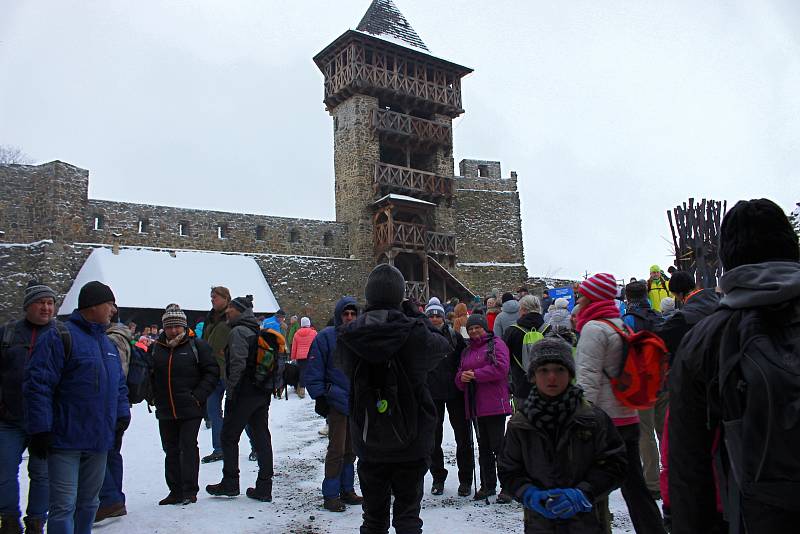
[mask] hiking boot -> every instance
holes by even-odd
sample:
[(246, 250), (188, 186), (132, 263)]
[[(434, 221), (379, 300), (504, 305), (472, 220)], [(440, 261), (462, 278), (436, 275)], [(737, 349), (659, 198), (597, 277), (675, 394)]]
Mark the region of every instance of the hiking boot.
[(19, 517), (14, 515), (4, 514), (0, 516), (0, 534), (22, 534), (22, 526)]
[(258, 491), (256, 488), (248, 487), (246, 491), (246, 496), (252, 499), (264, 502), (271, 502), (272, 498), (271, 491)]
[(108, 518), (114, 517), (118, 517), (126, 515), (127, 511), (124, 503), (116, 503), (110, 505), (98, 508), (94, 521), (95, 523), (100, 522)]
[(457, 491), (458, 495), (463, 497), (471, 495), (472, 491), (472, 487), (470, 483), (460, 483)]
[(192, 495), (186, 496), (182, 499), (182, 505), (187, 505), (192, 504), (197, 502), (197, 498), (196, 494)]
[(183, 503), (183, 498), (180, 496), (170, 492), (167, 496), (158, 502), (159, 506), (168, 505), (175, 505)]
[(474, 496), (474, 500), (483, 500), (488, 498), (488, 497), (496, 494), (496, 488), (487, 489), (482, 487), (476, 492)]
[(253, 450), (252, 449), (248, 457), (248, 460), (252, 462), (256, 462), (258, 459), (257, 453)]
[(326, 436), (327, 437), (329, 432), (329, 428), (327, 424), (323, 427), (323, 428), (318, 431), (318, 434), (322, 436)]
[(509, 504), (513, 501), (513, 497), (509, 494), (507, 493), (503, 490), (501, 490), (496, 499), (496, 503), (501, 504)]
[(216, 484), (207, 485), (206, 488), (207, 493), (214, 496), (225, 496), (234, 497), (240, 494), (238, 479), (234, 482), (223, 478), (220, 483)]
[(443, 494), (444, 488), (444, 482), (434, 482), (432, 485), (431, 494), (434, 495), (438, 496)]
[(343, 512), (346, 510), (346, 506), (338, 496), (334, 498), (324, 498), (324, 508), (329, 511), (334, 512)]
[(211, 463), (223, 460), (223, 453), (221, 452), (212, 452), (211, 454), (203, 457), (201, 461), (203, 464)]
[(340, 495), (340, 499), (344, 504), (349, 505), (361, 505), (363, 502), (363, 497), (357, 495), (355, 491), (351, 490), (352, 491), (342, 491)]
[(42, 519), (27, 517), (25, 517), (23, 521), (25, 526), (24, 531), (25, 534), (43, 534), (44, 532), (45, 521)]

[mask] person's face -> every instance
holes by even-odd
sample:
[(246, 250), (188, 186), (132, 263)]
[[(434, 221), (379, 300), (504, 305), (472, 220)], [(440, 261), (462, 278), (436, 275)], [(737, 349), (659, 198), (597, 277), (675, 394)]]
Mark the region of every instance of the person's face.
[(130, 323), (129, 322), (128, 327), (131, 333), (134, 333), (136, 330), (136, 324), (134, 323)]
[(178, 325), (172, 325), (164, 327), (164, 332), (168, 340), (171, 340), (185, 332), (185, 327)]
[(656, 271), (654, 271), (650, 273), (650, 277), (653, 281), (654, 280), (660, 277), (660, 272)]
[(285, 322), (285, 317), (283, 316), (277, 316), (278, 322), (282, 324)]
[(293, 316), (290, 319), (290, 324), (294, 324), (298, 322), (298, 321), (297, 317)]
[(90, 322), (106, 325), (110, 324), (112, 317), (116, 314), (117, 309), (113, 301), (109, 301), (85, 309), (83, 312), (83, 316)]
[(230, 321), (240, 316), (241, 315), (241, 311), (237, 308), (235, 306), (229, 305), (226, 309), (225, 311), (227, 320)]
[(543, 291), (543, 298), (549, 298), (549, 294), (546, 290), (544, 293)]
[(217, 293), (212, 291), (211, 296), (211, 303), (214, 310), (218, 312), (226, 309), (228, 303), (226, 299)]
[(357, 313), (356, 311), (351, 309), (348, 309), (343, 311), (341, 315), (342, 323), (346, 325), (347, 324), (353, 321), (357, 317)]
[(25, 310), (26, 318), (30, 323), (41, 326), (46, 324), (53, 318), (55, 303), (53, 298), (47, 297), (36, 300), (29, 304)]
[(433, 315), (429, 318), (431, 323), (434, 327), (439, 328), (444, 324), (444, 320), (442, 316), (438, 315)]
[(149, 335), (151, 332), (151, 330), (149, 326), (148, 327), (144, 327), (143, 331), (143, 335)]
[(582, 295), (580, 295), (577, 300), (577, 304), (581, 306), (581, 310), (582, 309), (591, 304), (591, 301), (586, 296)]
[(541, 366), (536, 369), (534, 373), (534, 382), (539, 392), (543, 395), (550, 397), (556, 397), (562, 394), (566, 389), (569, 384), (570, 378), (569, 371), (565, 366), (555, 363), (550, 363)]
[(482, 326), (478, 325), (472, 325), (466, 330), (471, 340), (477, 340), (484, 336), (486, 332)]
[(517, 300), (519, 300), (521, 299), (529, 293), (526, 291), (519, 291), (517, 295)]

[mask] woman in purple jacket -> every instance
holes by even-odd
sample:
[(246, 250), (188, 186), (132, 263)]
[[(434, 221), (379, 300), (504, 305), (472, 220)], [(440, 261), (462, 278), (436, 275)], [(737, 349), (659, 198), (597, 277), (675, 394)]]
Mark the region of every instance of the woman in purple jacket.
[[(465, 411), (468, 419), (477, 418), (477, 426), (481, 488), (474, 495), (474, 500), (483, 500), (496, 493), (496, 459), (502, 452), (504, 445), (505, 424), (506, 416), (512, 413), (508, 389), (509, 351), (507, 345), (500, 339), (495, 337), (489, 330), (486, 318), (480, 314), (472, 314), (467, 321), (468, 347), (464, 352), (455, 378), (456, 386), (465, 393)], [(511, 496), (501, 492), (497, 499), (498, 504), (511, 502)]]

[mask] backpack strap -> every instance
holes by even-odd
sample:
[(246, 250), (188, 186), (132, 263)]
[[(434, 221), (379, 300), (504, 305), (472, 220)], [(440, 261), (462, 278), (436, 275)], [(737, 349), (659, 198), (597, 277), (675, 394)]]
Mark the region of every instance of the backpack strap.
[(4, 326), (4, 333), (0, 347), (0, 353), (5, 353), (8, 348), (13, 344), (13, 338), (15, 333), (16, 327), (18, 321), (12, 320), (7, 322)]
[(192, 336), (189, 340), (190, 347), (195, 359), (197, 365), (198, 364), (199, 366), (199, 359), (198, 350), (195, 343), (195, 340)]
[[(509, 350), (512, 360), (517, 364), (519, 368), (525, 371), (524, 367), (520, 359)], [(516, 323), (510, 325), (516, 328), (521, 331), (525, 334), (529, 333), (530, 331), (524, 328)], [(523, 339), (523, 346), (524, 344), (524, 337)]]
[(65, 361), (69, 360), (71, 356), (72, 344), (71, 334), (64, 323), (54, 318), (52, 325), (57, 331), (61, 339), (64, 349), (65, 357)]
[[(627, 324), (623, 323), (624, 331), (617, 326), (611, 321), (607, 319), (597, 319), (600, 321), (608, 325), (618, 334), (619, 334), (622, 340), (622, 356), (620, 364), (620, 370), (617, 374), (617, 377), (621, 373), (625, 366), (628, 352), (628, 337), (634, 333)], [(603, 369), (604, 374), (610, 381), (612, 377)]]

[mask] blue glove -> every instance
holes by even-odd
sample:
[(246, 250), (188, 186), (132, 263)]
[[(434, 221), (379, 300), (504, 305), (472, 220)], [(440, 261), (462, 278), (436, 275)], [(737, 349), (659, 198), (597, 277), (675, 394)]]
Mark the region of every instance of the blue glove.
[(576, 488), (564, 488), (562, 489), (550, 490), (548, 493), (549, 500), (546, 506), (547, 510), (559, 518), (564, 519), (568, 519), (579, 513), (592, 511), (592, 505), (581, 490)]
[(548, 499), (548, 490), (541, 490), (531, 485), (524, 493), (522, 499), (523, 505), (527, 508), (536, 512), (547, 519), (555, 519), (558, 517), (546, 508), (543, 502)]

